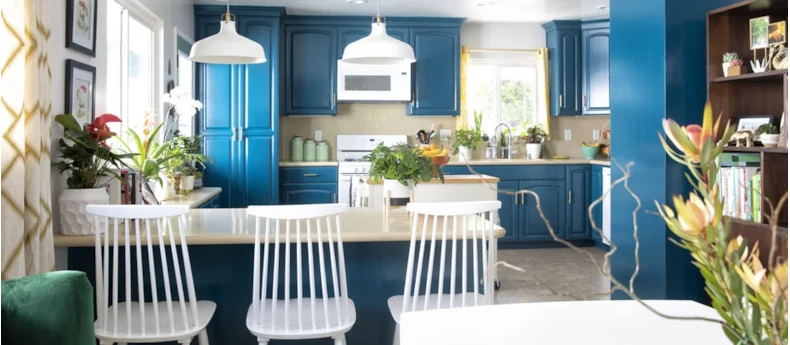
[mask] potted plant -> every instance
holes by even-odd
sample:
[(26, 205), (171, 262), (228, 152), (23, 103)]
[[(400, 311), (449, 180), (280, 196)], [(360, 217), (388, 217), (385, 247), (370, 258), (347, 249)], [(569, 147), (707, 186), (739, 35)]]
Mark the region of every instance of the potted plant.
[(180, 176), (180, 189), (186, 191), (190, 191), (194, 189), (195, 181), (198, 173), (197, 166), (198, 165), (205, 167), (206, 161), (211, 162), (210, 158), (202, 154), (202, 150), (200, 137), (197, 135), (192, 137), (182, 136), (178, 136), (174, 139), (176, 144), (180, 148), (183, 155), (183, 162), (179, 168)]
[(147, 128), (141, 133), (148, 136), (143, 137), (131, 128), (127, 129), (129, 143), (123, 140), (118, 140), (121, 144), (117, 151), (126, 154), (133, 154), (135, 155), (122, 161), (127, 167), (138, 172), (146, 182), (143, 186), (142, 194), (146, 202), (150, 204), (156, 204), (174, 195), (175, 191), (165, 173), (166, 164), (171, 160), (181, 158), (180, 152), (173, 152), (171, 146), (175, 145), (173, 141), (157, 142), (157, 136), (163, 125), (162, 122), (151, 129)]
[(109, 204), (109, 196), (104, 185), (107, 183), (107, 177), (122, 179), (111, 167), (118, 168), (121, 159), (131, 157), (130, 154), (114, 154), (105, 141), (116, 134), (108, 129), (107, 122), (122, 122), (117, 116), (110, 114), (105, 114), (98, 117), (92, 123), (81, 126), (71, 114), (62, 114), (55, 117), (55, 121), (64, 127), (64, 136), (57, 142), (60, 148), (62, 160), (53, 164), (61, 173), (66, 173), (67, 188), (62, 193), (59, 198), (61, 225), (61, 233), (65, 235), (88, 235), (93, 233), (93, 218), (86, 215), (85, 207), (89, 204)]
[(455, 141), (453, 144), (453, 154), (458, 155), (460, 160), (464, 161), (468, 160), (472, 160), (472, 152), (483, 142), (481, 130), (482, 120), (482, 112), (476, 112), (474, 114), (475, 125), (473, 129), (457, 129), (456, 132)]
[(404, 205), (409, 202), (411, 190), (420, 182), (427, 182), (434, 178), (434, 174), (444, 183), (444, 177), (440, 168), (435, 170), (430, 158), (423, 156), (422, 150), (418, 148), (413, 148), (404, 143), (389, 147), (381, 144), (363, 159), (372, 163), (369, 173), (369, 178), (379, 182), (383, 180), (384, 190), (390, 197), (390, 204), (394, 206)]
[(541, 155), (542, 146), (548, 136), (544, 129), (540, 125), (536, 125), (527, 128), (521, 135), (521, 138), (526, 142), (525, 146), (527, 158), (532, 159), (539, 159)]
[(725, 77), (732, 76), (741, 75), (741, 66), (743, 65), (743, 61), (739, 55), (735, 52), (728, 52), (723, 55), (723, 64), (722, 62), (723, 72)]
[(779, 139), (779, 130), (774, 124), (767, 123), (758, 127), (755, 133), (756, 137), (758, 135), (760, 140), (765, 147), (776, 147), (778, 143)]

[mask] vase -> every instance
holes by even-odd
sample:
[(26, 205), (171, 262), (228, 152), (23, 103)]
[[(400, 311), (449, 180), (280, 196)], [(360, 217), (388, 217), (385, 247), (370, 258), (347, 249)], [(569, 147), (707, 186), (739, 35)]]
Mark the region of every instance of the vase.
[[(162, 182), (160, 185), (159, 181), (153, 180), (147, 181), (152, 190), (154, 195), (159, 202), (167, 200), (175, 195), (175, 189), (173, 183), (165, 176), (159, 176)], [(155, 202), (150, 204), (156, 204)]]
[(465, 147), (466, 146), (462, 146), (460, 147), (459, 148), (459, 152), (458, 157), (460, 161), (470, 161), (473, 159), (472, 152), (471, 148)]
[(526, 143), (526, 158), (529, 159), (540, 159), (541, 157), (542, 144), (536, 143)]
[(406, 186), (402, 184), (397, 180), (384, 179), (383, 184), (385, 198), (388, 194), (390, 198), (390, 206), (405, 206), (410, 201), (411, 191), (414, 185), (412, 180), (408, 180), (408, 185)]
[(109, 195), (104, 187), (99, 188), (81, 189), (64, 189), (59, 198), (61, 229), (61, 234), (78, 236), (81, 235), (90, 235), (95, 233), (94, 222), (94, 217), (86, 215), (86, 206), (90, 204), (97, 205), (105, 205), (109, 204)]
[(722, 65), (724, 77), (728, 77), (728, 69), (730, 65), (730, 63), (722, 63)]
[(779, 134), (761, 134), (760, 136), (760, 140), (765, 147), (776, 147), (778, 143), (779, 139)]
[(194, 189), (195, 178), (194, 174), (193, 176), (182, 176), (180, 182), (180, 189), (186, 191), (190, 191)]

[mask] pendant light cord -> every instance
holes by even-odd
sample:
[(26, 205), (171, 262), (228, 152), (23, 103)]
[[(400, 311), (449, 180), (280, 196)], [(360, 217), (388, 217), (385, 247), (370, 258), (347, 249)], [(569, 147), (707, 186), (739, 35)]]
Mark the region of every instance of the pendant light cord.
[(377, 17), (376, 15), (377, 24), (379, 24), (381, 23), (380, 8), (381, 0), (378, 0), (377, 5)]
[(226, 11), (225, 18), (226, 22), (230, 22), (231, 18), (231, 16), (229, 8), (229, 0), (226, 0)]

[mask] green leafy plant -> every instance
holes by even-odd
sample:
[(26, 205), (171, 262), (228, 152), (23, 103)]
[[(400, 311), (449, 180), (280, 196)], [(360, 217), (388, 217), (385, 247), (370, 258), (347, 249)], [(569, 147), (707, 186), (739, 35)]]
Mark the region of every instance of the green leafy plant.
[(474, 117), (475, 125), (473, 129), (457, 129), (453, 145), (453, 154), (458, 154), (460, 147), (466, 147), (473, 150), (477, 149), (479, 145), (483, 142), (481, 129), (482, 123), (482, 112), (474, 111)]
[(363, 158), (372, 163), (370, 168), (369, 177), (375, 180), (389, 179), (390, 180), (398, 180), (403, 186), (409, 186), (409, 181), (416, 185), (420, 182), (427, 182), (434, 178), (435, 174), (444, 183), (444, 177), (441, 169), (435, 168), (430, 159), (422, 155), (422, 150), (408, 146), (404, 143), (389, 147), (381, 144), (368, 155)]
[(162, 184), (160, 173), (166, 172), (166, 168), (169, 167), (166, 163), (175, 163), (169, 161), (183, 159), (183, 154), (179, 151), (174, 151), (172, 147), (176, 143), (169, 141), (162, 143), (157, 142), (157, 135), (164, 124), (160, 123), (151, 130), (143, 130), (144, 135), (147, 131), (149, 135), (143, 138), (133, 129), (129, 128), (127, 132), (129, 136), (130, 144), (123, 140), (117, 140), (121, 146), (117, 150), (124, 154), (134, 154), (133, 157), (121, 160), (127, 167), (140, 173), (146, 181), (156, 181)]
[(199, 135), (191, 137), (183, 136), (177, 136), (173, 139), (174, 145), (180, 149), (179, 152), (183, 157), (180, 162), (181, 164), (178, 170), (183, 176), (194, 176), (198, 170), (197, 169), (196, 165), (199, 165), (205, 168), (206, 162), (213, 163), (211, 159), (201, 153), (202, 151), (201, 143)]
[(536, 126), (529, 127), (522, 133), (521, 137), (526, 143), (537, 144), (542, 144), (547, 139), (548, 135), (543, 128), (539, 125), (534, 125)]
[(98, 188), (106, 176), (112, 176), (122, 181), (124, 180), (110, 168), (113, 167), (118, 168), (122, 159), (132, 157), (134, 154), (114, 154), (106, 143), (106, 140), (116, 135), (110, 131), (106, 124), (110, 122), (118, 122), (122, 121), (116, 116), (111, 114), (105, 114), (98, 117), (91, 123), (81, 126), (71, 114), (61, 114), (54, 117), (55, 121), (64, 127), (64, 137), (58, 140), (62, 160), (52, 164), (62, 173), (67, 173), (67, 188), (72, 189), (83, 189)]
[(755, 130), (755, 135), (768, 134), (779, 134), (780, 132), (778, 128), (774, 125), (769, 123), (767, 123), (758, 127), (756, 131)]

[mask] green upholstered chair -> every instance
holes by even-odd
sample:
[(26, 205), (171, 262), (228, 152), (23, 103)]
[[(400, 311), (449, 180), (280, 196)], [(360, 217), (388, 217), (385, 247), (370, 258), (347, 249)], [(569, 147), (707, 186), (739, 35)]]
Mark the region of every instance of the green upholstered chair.
[(70, 271), (55, 271), (1, 282), (2, 328), (2, 343), (10, 345), (52, 345), (56, 344), (83, 345), (95, 345), (94, 323), (93, 288), (84, 272)]

